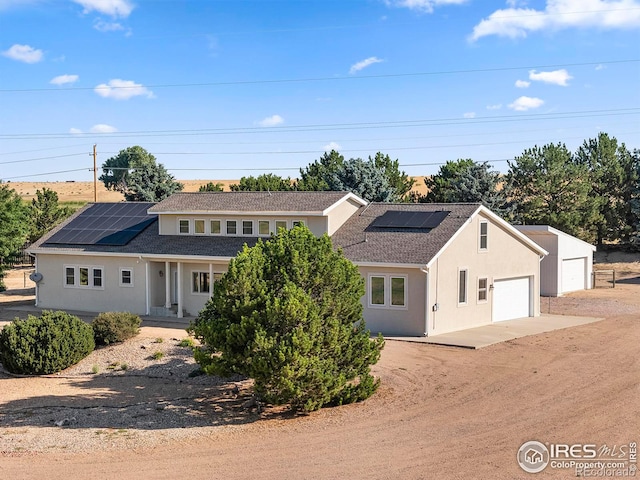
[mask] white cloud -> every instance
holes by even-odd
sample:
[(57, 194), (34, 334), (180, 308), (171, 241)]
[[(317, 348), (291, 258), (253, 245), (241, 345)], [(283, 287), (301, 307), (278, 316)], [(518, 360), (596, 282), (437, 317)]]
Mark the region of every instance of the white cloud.
[(563, 86), (568, 86), (568, 80), (573, 78), (564, 68), (559, 70), (544, 72), (537, 72), (534, 70), (529, 71), (529, 79), (535, 81), (540, 81), (546, 83), (558, 85)]
[(370, 57), (356, 63), (350, 67), (349, 73), (354, 74), (373, 64), (380, 63), (384, 61), (384, 60), (378, 58), (374, 56), (375, 57)]
[(134, 8), (133, 3), (128, 0), (72, 0), (77, 4), (81, 5), (84, 9), (83, 13), (89, 13), (93, 11), (96, 11), (102, 14), (111, 16), (112, 17), (119, 17), (124, 18), (128, 17)]
[(72, 127), (69, 131), (70, 134), (78, 135), (83, 133), (82, 130)]
[(74, 83), (79, 79), (79, 75), (70, 75), (67, 74), (63, 75), (57, 76), (50, 80), (49, 84), (59, 85), (63, 85), (67, 84)]
[(129, 80), (113, 79), (106, 84), (100, 84), (94, 88), (95, 93), (105, 98), (112, 98), (118, 100), (125, 100), (137, 96), (145, 96), (148, 98), (156, 98), (152, 92), (142, 85)]
[(99, 134), (112, 133), (117, 132), (117, 128), (114, 127), (106, 124), (97, 124), (92, 127), (91, 126), (90, 132), (93, 133), (101, 133)]
[(261, 126), (264, 127), (273, 127), (281, 124), (284, 123), (284, 119), (279, 115), (276, 114), (269, 117), (267, 117), (257, 123)]
[(569, 28), (589, 28), (612, 29), (637, 28), (640, 24), (640, 1), (636, 0), (547, 0), (544, 10), (537, 10), (529, 8), (509, 8), (498, 10), (494, 12), (475, 26), (469, 38), (472, 42), (484, 36), (494, 35), (513, 38), (521, 38), (526, 37), (528, 33), (545, 30), (559, 30)]
[(502, 104), (493, 104), (491, 105), (487, 105), (486, 108), (488, 110), (498, 110), (502, 108)]
[(388, 6), (406, 8), (427, 13), (432, 13), (435, 7), (446, 5), (457, 5), (465, 3), (468, 0), (385, 0), (385, 4)]
[(22, 62), (31, 64), (39, 62), (43, 59), (43, 54), (42, 50), (36, 49), (28, 45), (15, 44), (7, 50), (2, 52), (2, 55), (11, 59)]
[(530, 86), (530, 82), (522, 80), (516, 80), (515, 85), (518, 88), (527, 88)]
[(600, 64), (595, 67), (596, 72), (601, 70), (606, 69), (606, 66), (601, 64)]
[(97, 19), (94, 21), (93, 28), (103, 33), (107, 32), (120, 31), (125, 30), (125, 27), (121, 24), (117, 22), (106, 22), (101, 19)]
[(463, 114), (463, 118), (467, 119), (471, 119), (476, 117), (476, 113), (474, 112), (466, 112)]
[(516, 111), (525, 111), (537, 108), (543, 105), (544, 101), (538, 98), (525, 96), (521, 96), (512, 103), (508, 105), (509, 108)]
[(332, 141), (333, 142), (331, 142), (323, 147), (323, 148), (325, 152), (329, 152), (333, 150), (338, 151), (342, 149), (342, 146), (337, 143)]

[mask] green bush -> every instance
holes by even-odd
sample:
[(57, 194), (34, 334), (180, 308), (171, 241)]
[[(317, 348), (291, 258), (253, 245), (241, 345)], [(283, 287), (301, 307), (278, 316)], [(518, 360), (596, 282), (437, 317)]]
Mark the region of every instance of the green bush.
[(92, 327), (77, 317), (62, 311), (43, 311), (40, 317), (29, 315), (25, 321), (17, 318), (0, 331), (0, 361), (9, 372), (20, 374), (49, 374), (61, 371), (78, 362), (92, 352), (95, 347)]
[(139, 334), (141, 320), (139, 316), (128, 312), (106, 312), (100, 314), (93, 320), (92, 324), (94, 335), (96, 345), (109, 345), (107, 344), (122, 342)]

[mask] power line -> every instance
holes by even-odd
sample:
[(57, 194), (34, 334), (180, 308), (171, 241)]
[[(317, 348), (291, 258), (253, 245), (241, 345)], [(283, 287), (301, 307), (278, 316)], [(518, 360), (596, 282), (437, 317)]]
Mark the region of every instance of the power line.
[(356, 80), (412, 77), (446, 75), (479, 73), (550, 68), (621, 64), (640, 62), (640, 59), (624, 59), (605, 61), (555, 64), (475, 69), (449, 70), (438, 71), (371, 75), (356, 75), (336, 77), (316, 77), (281, 79), (249, 80), (191, 83), (157, 84), (122, 86), (85, 87), (30, 88), (22, 89), (0, 89), (0, 93), (51, 92), (49, 91), (61, 92), (99, 90), (116, 90), (137, 89), (143, 86), (147, 88), (173, 88), (230, 86), (269, 84), (297, 83), (327, 81), (349, 81)]
[(71, 154), (68, 154), (55, 156), (43, 157), (31, 159), (26, 159), (0, 162), (0, 165), (7, 164), (22, 163), (36, 161), (53, 159), (69, 157), (76, 156), (85, 155), (85, 153), (75, 153)]
[[(627, 115), (635, 115), (640, 114), (640, 107), (627, 108), (529, 114), (521, 114), (467, 118), (450, 118), (390, 121), (380, 122), (365, 122), (295, 125), (291, 126), (218, 128), (212, 129), (160, 130), (147, 130), (100, 134), (79, 134), (84, 136), (91, 135), (98, 135), (113, 138), (168, 136), (220, 135), (243, 134), (284, 133), (316, 131), (385, 128), (399, 128), (429, 126), (459, 125), (540, 120), (551, 120), (575, 118)], [(22, 133), (24, 134), (1, 134), (0, 138), (8, 140), (67, 138), (69, 134), (50, 133), (42, 134)]]
[(27, 175), (16, 176), (10, 177), (5, 177), (4, 180), (11, 180), (21, 178), (27, 178), (41, 176), (45, 176), (57, 174), (76, 172), (83, 171), (90, 171), (93, 169), (82, 168), (81, 169), (77, 169), (57, 171), (51, 172), (39, 173)]

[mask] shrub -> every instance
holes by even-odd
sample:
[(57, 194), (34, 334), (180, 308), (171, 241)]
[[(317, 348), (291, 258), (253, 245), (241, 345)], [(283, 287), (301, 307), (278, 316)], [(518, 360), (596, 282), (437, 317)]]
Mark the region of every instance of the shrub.
[(106, 312), (100, 314), (93, 320), (92, 325), (94, 333), (95, 343), (98, 345), (106, 345), (121, 342), (133, 337), (139, 333), (141, 320), (139, 316), (128, 312)]
[(58, 372), (78, 362), (92, 352), (95, 347), (92, 327), (80, 319), (61, 311), (43, 311), (40, 317), (29, 315), (25, 321), (17, 318), (11, 323), (4, 327), (0, 333), (0, 361), (9, 372), (20, 374), (49, 374)]
[(384, 342), (382, 337), (372, 340), (363, 320), (361, 298), (364, 293), (364, 282), (356, 266), (334, 249), (328, 236), (317, 238), (305, 227), (297, 227), (289, 231), (283, 231), (266, 242), (259, 241), (254, 248), (245, 247), (230, 263), (228, 271), (222, 278), (212, 297), (189, 330), (201, 344), (194, 352), (195, 358), (205, 372), (228, 376), (239, 373), (254, 379), (255, 392), (262, 401), (274, 404), (288, 404), (296, 411), (314, 411), (325, 405), (343, 404), (366, 399), (378, 388), (379, 381), (370, 374), (370, 366), (378, 361)]

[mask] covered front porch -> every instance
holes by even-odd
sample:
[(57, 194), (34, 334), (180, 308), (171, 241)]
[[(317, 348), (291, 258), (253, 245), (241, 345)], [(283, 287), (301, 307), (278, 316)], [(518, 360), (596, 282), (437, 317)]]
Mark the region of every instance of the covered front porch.
[(147, 261), (147, 287), (146, 291), (147, 299), (147, 315), (158, 317), (172, 317), (179, 318), (196, 316), (204, 307), (206, 303), (213, 294), (216, 283), (227, 269), (228, 261), (213, 260), (207, 263), (167, 259), (163, 260), (151, 259)]

